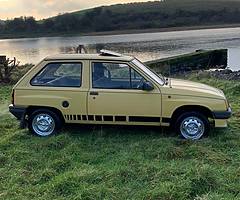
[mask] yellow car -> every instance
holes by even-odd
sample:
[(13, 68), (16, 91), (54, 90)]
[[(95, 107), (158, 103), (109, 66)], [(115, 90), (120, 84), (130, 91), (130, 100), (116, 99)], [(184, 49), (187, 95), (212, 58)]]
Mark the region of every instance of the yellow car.
[(220, 90), (206, 85), (188, 81), (169, 78), (164, 77), (155, 73), (134, 57), (126, 56), (105, 50), (98, 54), (73, 54), (52, 56), (46, 58), (30, 70), (14, 87), (12, 93), (12, 104), (8, 107), (11, 113), (24, 124), (27, 122), (29, 130), (34, 134), (41, 136), (49, 136), (57, 132), (64, 123), (95, 124), (128, 125), (171, 126), (186, 139), (196, 140), (207, 134), (211, 124), (216, 127), (227, 127), (227, 119), (231, 117), (231, 110), (224, 93)]

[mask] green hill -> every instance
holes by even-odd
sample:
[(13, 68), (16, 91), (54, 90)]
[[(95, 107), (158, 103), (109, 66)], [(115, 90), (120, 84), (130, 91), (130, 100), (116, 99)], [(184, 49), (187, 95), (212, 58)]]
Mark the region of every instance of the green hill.
[(56, 16), (54, 17), (39, 21), (35, 21), (32, 17), (24, 17), (6, 21), (4, 24), (0, 24), (0, 37), (6, 35), (10, 35), (14, 33), (15, 36), (20, 35), (27, 35), (31, 34), (35, 36), (48, 35), (79, 34), (85, 34), (91, 32), (118, 31), (131, 30), (159, 29), (164, 28), (183, 27), (206, 26), (222, 26), (234, 24), (235, 25), (240, 24), (240, 0), (167, 0), (164, 1), (159, 1), (140, 3), (119, 4), (110, 6), (104, 6)]
[[(162, 12), (171, 13), (175, 11), (176, 10), (180, 9), (188, 11), (195, 11), (216, 10), (221, 10), (224, 8), (228, 9), (232, 9), (234, 10), (239, 7), (240, 3), (240, 0), (167, 0), (163, 1), (156, 1), (142, 2), (136, 3), (118, 4), (110, 6), (102, 6), (102, 8), (110, 10), (113, 12), (121, 14), (126, 13), (132, 12), (141, 13)], [(73, 14), (81, 14), (94, 9), (89, 9), (87, 10), (80, 11), (74, 12), (71, 13)]]
[(183, 1), (175, 0), (166, 0), (164, 1), (158, 1), (139, 3), (120, 4), (109, 6), (105, 6), (66, 14), (66, 16), (74, 16), (83, 21), (87, 21), (88, 27), (91, 31), (117, 30), (128, 29), (135, 29), (158, 28), (177, 27), (181, 26), (212, 25), (240, 23), (240, 0), (181, 0)]

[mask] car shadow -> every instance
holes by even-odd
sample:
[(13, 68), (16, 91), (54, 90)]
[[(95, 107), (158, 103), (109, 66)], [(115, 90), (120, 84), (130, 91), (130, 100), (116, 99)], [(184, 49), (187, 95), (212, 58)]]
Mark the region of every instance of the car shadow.
[[(151, 135), (152, 136), (167, 138), (171, 138), (182, 139), (184, 140), (179, 134), (175, 133), (173, 129), (169, 127), (153, 126), (140, 126), (126, 125), (128, 126), (120, 125), (92, 125), (86, 124), (88, 125), (78, 124), (65, 124), (61, 132), (61, 134), (67, 134), (71, 136), (86, 136), (90, 134), (92, 135), (104, 137), (124, 136), (141, 136), (146, 137)], [(203, 137), (204, 138), (215, 138), (220, 137), (225, 134), (228, 129), (224, 129), (222, 130), (211, 128), (209, 134)]]
[(151, 126), (134, 126), (130, 125), (126, 126), (122, 125), (87, 125), (71, 124), (67, 124), (63, 126), (62, 132), (68, 133), (73, 136), (78, 136), (83, 135), (94, 134), (103, 136), (118, 135), (135, 135), (144, 136), (151, 135), (167, 137), (175, 137), (178, 135), (177, 134), (173, 132), (171, 128), (167, 127)]

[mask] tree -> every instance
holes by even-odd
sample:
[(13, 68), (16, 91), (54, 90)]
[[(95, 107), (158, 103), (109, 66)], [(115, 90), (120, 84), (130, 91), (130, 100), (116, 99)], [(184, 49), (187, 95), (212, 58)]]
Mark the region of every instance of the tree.
[(24, 17), (25, 27), (26, 27), (26, 31), (30, 31), (28, 32), (32, 31), (36, 31), (38, 29), (38, 25), (34, 17), (30, 16), (32, 17)]
[(58, 31), (64, 31), (71, 32), (76, 31), (79, 27), (79, 20), (77, 16), (70, 14), (66, 14), (58, 16), (57, 16), (54, 21), (54, 29)]
[(41, 26), (41, 31), (49, 32), (53, 32), (54, 30), (54, 26), (55, 24), (53, 20), (51, 19), (48, 19), (44, 20), (42, 25)]
[(15, 18), (12, 20), (7, 20), (5, 26), (5, 31), (8, 32), (36, 32), (38, 28), (38, 25), (34, 17), (30, 16), (31, 17), (23, 17)]

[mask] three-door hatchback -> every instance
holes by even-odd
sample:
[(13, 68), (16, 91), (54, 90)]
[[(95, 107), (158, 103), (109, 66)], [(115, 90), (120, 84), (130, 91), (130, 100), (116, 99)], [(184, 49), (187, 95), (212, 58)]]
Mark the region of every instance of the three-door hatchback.
[(225, 96), (221, 90), (206, 85), (188, 81), (169, 78), (168, 79), (155, 73), (134, 57), (126, 56), (105, 50), (98, 54), (73, 54), (52, 56), (46, 58), (28, 72), (14, 87), (12, 93), (12, 104), (8, 107), (11, 113), (24, 124), (28, 124), (28, 127), (31, 132), (39, 136), (48, 136), (57, 132), (64, 123), (97, 124), (130, 125), (173, 126), (177, 133), (181, 134), (184, 138), (194, 140), (199, 139), (208, 133), (211, 123), (216, 127), (227, 127), (227, 120), (231, 115), (231, 109)]

